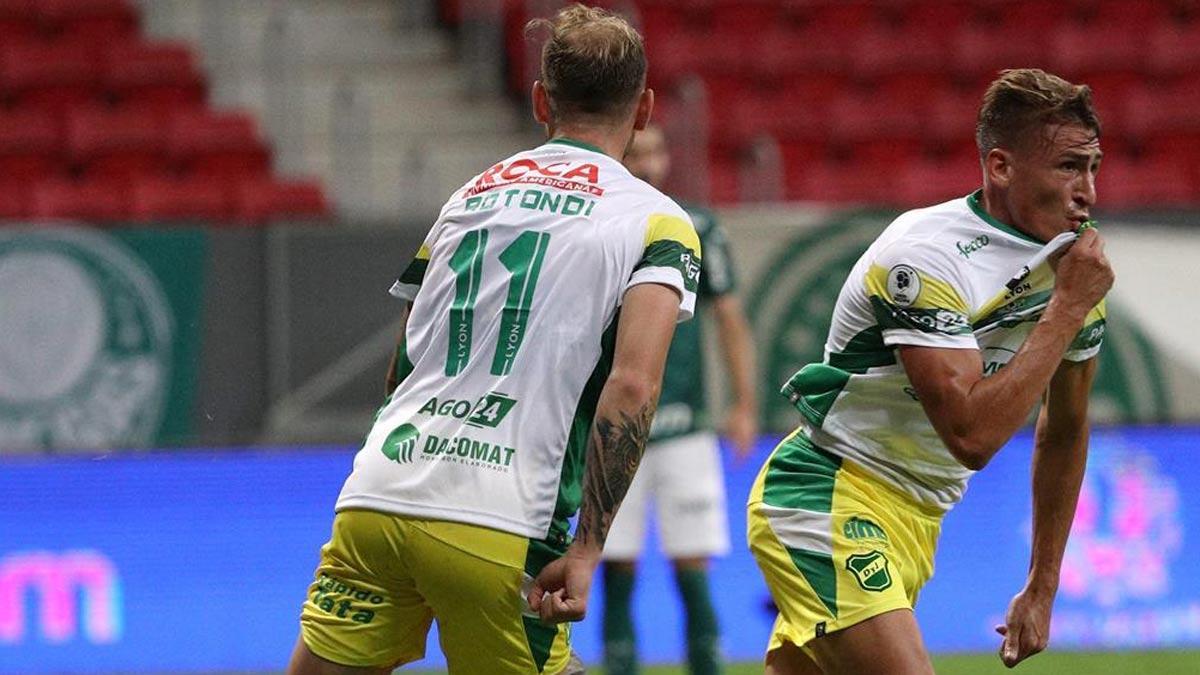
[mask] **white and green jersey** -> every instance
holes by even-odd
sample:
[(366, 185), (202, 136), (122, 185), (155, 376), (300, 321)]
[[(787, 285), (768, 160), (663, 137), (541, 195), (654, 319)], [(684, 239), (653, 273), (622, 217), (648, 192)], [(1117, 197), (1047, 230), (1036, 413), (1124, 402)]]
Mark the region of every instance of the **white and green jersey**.
[(536, 538), (566, 536), (566, 520), (579, 506), (585, 446), (597, 402), (610, 368), (620, 303), (627, 288), (642, 283), (659, 283), (679, 290), (679, 320), (692, 317), (699, 274), (700, 244), (687, 214), (675, 203), (595, 148), (561, 138), (506, 159), (473, 179), (448, 201), (417, 255), (392, 288), (392, 293), (413, 303), (397, 362), (401, 384), (379, 413), (337, 501), (336, 509), (358, 508), (474, 524)]
[[(894, 350), (901, 345), (980, 350), (986, 376), (996, 373), (1014, 356), (1044, 311), (1054, 286), (1054, 275), (1048, 263), (1040, 264), (1010, 289), (1007, 284), (1038, 252), (1044, 244), (990, 217), (981, 206), (978, 194), (902, 214), (880, 235), (857, 262), (839, 293), (822, 363), (806, 365), (782, 389), (802, 413), (812, 441), (820, 447), (857, 462), (926, 505), (946, 511), (961, 499), (972, 471), (959, 464), (948, 451), (928, 419)], [(1075, 362), (1097, 355), (1106, 326), (1103, 301), (1090, 314), (1064, 357)]]

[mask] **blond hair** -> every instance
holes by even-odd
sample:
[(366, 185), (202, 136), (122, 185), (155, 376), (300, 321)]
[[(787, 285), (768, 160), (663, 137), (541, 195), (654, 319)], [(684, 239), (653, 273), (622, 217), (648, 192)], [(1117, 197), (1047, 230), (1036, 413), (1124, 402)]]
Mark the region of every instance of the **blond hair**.
[(1040, 131), (1047, 125), (1078, 124), (1092, 130), (1097, 139), (1101, 131), (1100, 121), (1092, 103), (1090, 87), (1083, 85), (1077, 85), (1039, 69), (1010, 69), (1002, 71), (985, 92), (976, 125), (976, 141), (982, 158), (995, 147), (1016, 148), (1029, 142), (1031, 134)]
[(541, 79), (551, 100), (552, 111), (558, 119), (580, 115), (611, 117), (624, 114), (645, 88), (646, 60), (643, 40), (636, 30), (621, 17), (602, 9), (573, 4), (559, 11), (553, 19), (535, 19), (526, 25), (526, 36), (541, 28), (548, 28), (551, 33), (541, 52)]

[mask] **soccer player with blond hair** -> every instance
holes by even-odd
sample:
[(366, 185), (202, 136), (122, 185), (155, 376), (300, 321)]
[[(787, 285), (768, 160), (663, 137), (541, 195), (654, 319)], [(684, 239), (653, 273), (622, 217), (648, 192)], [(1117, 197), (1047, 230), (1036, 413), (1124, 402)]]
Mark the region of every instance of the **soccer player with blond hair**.
[[(610, 525), (637, 469), (650, 428), (674, 325), (692, 315), (699, 275), (700, 245), (692, 223), (679, 205), (630, 173), (620, 162), (633, 137), (649, 120), (655, 97), (645, 85), (646, 62), (641, 38), (621, 17), (575, 4), (532, 26), (551, 32), (542, 52), (542, 75), (531, 91), (535, 118), (546, 127), (548, 142), (498, 162), (452, 194), (414, 258), (391, 289), (409, 308), (389, 376), (389, 395), (365, 441), (336, 503), (333, 527), (301, 613), (301, 632), (289, 673), (384, 673), (423, 656), (429, 625), (436, 619), (450, 673), (501, 675), (565, 672), (569, 659), (569, 630), (561, 622), (581, 620), (587, 611), (590, 586)], [(574, 536), (568, 531), (568, 518), (580, 512)]]

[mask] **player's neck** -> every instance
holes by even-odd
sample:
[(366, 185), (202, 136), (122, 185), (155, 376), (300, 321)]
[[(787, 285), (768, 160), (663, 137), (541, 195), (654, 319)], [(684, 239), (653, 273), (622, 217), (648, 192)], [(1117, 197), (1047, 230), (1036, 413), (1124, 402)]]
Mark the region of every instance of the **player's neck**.
[(1050, 240), (1041, 233), (1033, 232), (1018, 222), (1007, 205), (1003, 191), (992, 185), (985, 185), (979, 201), (984, 211), (993, 219), (1031, 238), (1041, 241)]
[(562, 139), (569, 140), (595, 149), (619, 161), (623, 158), (630, 139), (632, 135), (623, 129), (615, 130), (611, 128), (579, 125), (566, 125), (548, 129), (549, 140)]

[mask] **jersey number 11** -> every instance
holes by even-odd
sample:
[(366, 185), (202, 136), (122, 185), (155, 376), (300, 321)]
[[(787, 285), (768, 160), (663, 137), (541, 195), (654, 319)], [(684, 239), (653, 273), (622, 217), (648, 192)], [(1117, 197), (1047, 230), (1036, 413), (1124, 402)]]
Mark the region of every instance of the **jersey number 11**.
[[(502, 311), (498, 341), (492, 360), (491, 371), (492, 375), (505, 375), (510, 372), (525, 334), (535, 289), (551, 234), (545, 232), (527, 231), (517, 236), (515, 240), (500, 252), (498, 258), (510, 275), (506, 301)], [(464, 370), (471, 356), (473, 317), (482, 277), (484, 260), (489, 230), (481, 229), (467, 232), (447, 263), (455, 274), (455, 294), (449, 314), (449, 340), (445, 372), (447, 376), (456, 376)]]

